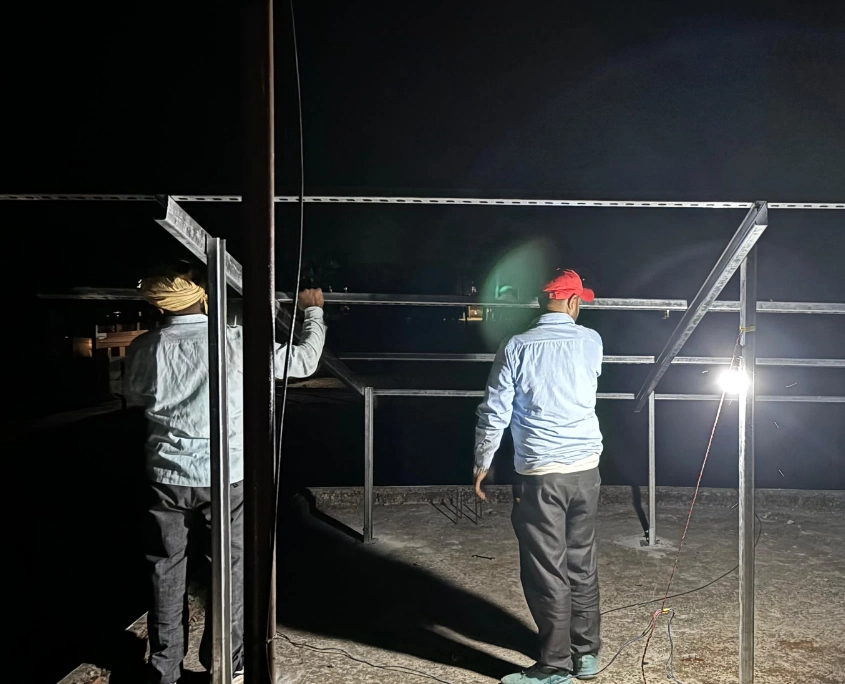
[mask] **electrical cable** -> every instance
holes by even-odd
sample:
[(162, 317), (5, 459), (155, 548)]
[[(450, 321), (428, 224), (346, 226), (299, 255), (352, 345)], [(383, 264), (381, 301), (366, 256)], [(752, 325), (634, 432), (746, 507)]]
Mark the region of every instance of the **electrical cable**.
[[(703, 585), (693, 589), (668, 596), (668, 600), (689, 595), (707, 588), (727, 577), (740, 568), (738, 563), (733, 568), (711, 581)], [(658, 598), (642, 602), (616, 607), (602, 612), (601, 615), (603, 616), (627, 609), (645, 606), (663, 601)], [(755, 512), (755, 517), (760, 525), (755, 542), (755, 548), (760, 540), (762, 533), (762, 521)]]
[(670, 646), (670, 652), (664, 667), (665, 667), (667, 678), (677, 684), (683, 684), (677, 678), (674, 669), (674, 642), (671, 631), (671, 625), (675, 615), (675, 611), (672, 610), (667, 623), (667, 634)]
[[(346, 650), (336, 647), (317, 647), (305, 642), (296, 642), (288, 636), (280, 633), (276, 637), (283, 639), (296, 648), (301, 648), (321, 653), (329, 653), (341, 655), (355, 661), (377, 669), (398, 671), (430, 679), (445, 684), (451, 683), (428, 673), (403, 666), (387, 666), (373, 663), (351, 654)], [(608, 662), (591, 677), (605, 672), (629, 646), (646, 638), (652, 628), (652, 621), (650, 620), (649, 625), (641, 634), (626, 641)], [(674, 610), (669, 609), (670, 621), (674, 616)], [(670, 653), (670, 660), (673, 656), (674, 649)]]
[[(277, 445), (275, 464), (275, 491), (274, 512), (272, 526), (272, 546), (271, 563), (275, 564), (281, 489), (282, 441), (289, 380), (290, 362), (294, 340), (298, 300), (294, 294), (292, 305), (293, 309), (291, 316), (287, 344), (285, 353), (281, 403), (279, 411)], [(298, 292), (302, 271), (304, 236), (304, 208), (305, 186), (304, 163), (304, 127), (302, 109), (301, 79), (299, 61), (294, 8), (294, 1), (290, 0), (291, 29), (295, 71), (298, 118), (300, 183), (299, 202), (299, 231), (297, 255), (296, 288), (293, 293)], [(275, 635), (275, 617), (272, 613), (272, 600), (268, 612), (267, 633)]]
[[(285, 634), (279, 633), (276, 637), (283, 639), (295, 647), (322, 653), (330, 653), (344, 656), (353, 661), (378, 669), (401, 672), (429, 679), (445, 684), (451, 683), (434, 675), (403, 666), (387, 666), (373, 663), (351, 654), (346, 650), (336, 647), (317, 647), (307, 643), (295, 641)], [(592, 676), (596, 676), (609, 668), (621, 654), (629, 646), (646, 638), (651, 628), (651, 620), (649, 626), (638, 636), (631, 638), (622, 645), (608, 662)]]
[[(653, 614), (649, 626), (641, 635), (626, 642), (611, 660), (598, 673), (605, 671), (627, 646), (648, 637), (641, 661), (641, 669), (644, 681), (647, 684), (645, 672), (645, 659), (650, 641), (654, 631), (658, 617), (663, 614), (669, 614), (669, 620), (667, 626), (667, 633), (670, 643), (670, 652), (665, 665), (667, 678), (677, 684), (682, 684), (677, 678), (674, 671), (674, 641), (671, 634), (671, 624), (675, 616), (674, 609), (665, 609), (666, 600), (688, 595), (702, 590), (725, 578), (739, 568), (738, 564), (730, 570), (704, 585), (691, 590), (672, 595), (669, 594), (676, 572), (681, 552), (689, 527), (704, 471), (712, 446), (713, 440), (724, 402), (726, 393), (722, 392), (721, 397), (699, 476), (685, 526), (666, 591), (663, 598), (622, 606), (605, 611), (600, 614), (605, 615), (625, 609), (649, 605), (661, 601), (661, 608)], [(741, 332), (735, 344), (730, 366), (732, 369), (738, 358), (738, 351), (741, 338)], [(762, 535), (762, 522), (755, 512), (755, 517), (759, 524), (758, 533), (754, 543), (755, 549)]]
[(601, 668), (594, 674), (591, 677), (597, 676), (611, 667), (611, 666), (627, 647), (644, 639), (648, 634), (651, 627), (651, 620), (649, 626), (638, 636), (632, 638), (627, 641), (619, 648), (611, 659)]
[(453, 684), (448, 681), (431, 674), (403, 666), (395, 665), (383, 665), (371, 662), (359, 657), (353, 655), (343, 649), (336, 647), (317, 647), (305, 642), (299, 642), (295, 641), (288, 636), (280, 633), (278, 637), (286, 641), (295, 648), (304, 649), (320, 653), (324, 653), (341, 655), (353, 661), (366, 665), (375, 669), (398, 672), (432, 680), (444, 684)]
[[(299, 151), (300, 170), (299, 235), (297, 255), (297, 264), (296, 287), (298, 291), (302, 270), (304, 235), (304, 190), (305, 186), (304, 165), (304, 130), (302, 108), (301, 81), (299, 63), (293, 0), (290, 0), (292, 39), (295, 67), (298, 113)], [(285, 365), (283, 377), (283, 384), (279, 423), (276, 465), (276, 499), (275, 504), (274, 531), (277, 529), (280, 492), (281, 447), (289, 377), (290, 361), (294, 339), (296, 317), (298, 305), (297, 298), (293, 297), (293, 310), (290, 323), (287, 346), (285, 354)]]
[[(656, 624), (656, 620), (659, 615), (666, 611), (665, 607), (678, 566), (684, 543), (687, 535), (703, 477), (704, 472), (712, 446), (715, 434), (719, 421), (727, 392), (723, 391), (720, 398), (714, 422), (694, 492), (684, 529), (664, 596), (661, 602), (661, 609), (654, 614), (644, 650), (641, 659), (641, 672), (644, 684), (648, 684), (645, 668), (647, 655), (652, 637)], [(742, 329), (736, 340), (730, 366), (733, 370), (734, 362), (738, 360), (738, 352), (743, 333)]]

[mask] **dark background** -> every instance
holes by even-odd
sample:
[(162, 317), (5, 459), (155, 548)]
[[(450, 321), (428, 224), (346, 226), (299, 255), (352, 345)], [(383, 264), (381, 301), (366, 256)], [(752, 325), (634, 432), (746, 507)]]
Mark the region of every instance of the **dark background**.
[[(296, 2), (303, 93), (306, 193), (536, 198), (839, 202), (845, 200), (845, 22), (841, 4), (816, 2), (486, 2), (402, 3)], [(0, 192), (241, 194), (240, 16), (237, 3), (153, 3), (14, 8), (4, 15)], [(21, 525), (19, 557), (26, 558), (25, 585), (36, 589), (59, 575), (83, 588), (128, 566), (136, 537), (128, 525), (144, 428), (120, 413), (53, 430), (17, 431), (25, 419), (90, 401), (85, 379), (45, 351), (119, 310), (124, 320), (138, 314), (138, 306), (44, 302), (35, 294), (77, 286), (132, 287), (152, 266), (185, 255), (180, 246), (152, 221), (161, 214), (153, 204), (0, 202), (8, 292), (3, 346), (12, 400), (5, 413), (16, 510), (31, 511), (32, 525)], [(454, 295), (463, 281), (485, 289), (494, 275), (519, 284), (523, 296), (553, 265), (575, 266), (601, 297), (692, 298), (743, 217), (743, 210), (307, 206), (304, 255), (314, 263), (338, 263), (322, 280), (336, 290)], [(467, 483), (471, 466), (474, 400), (383, 399), (376, 423), (376, 484)], [(759, 295), (764, 300), (845, 302), (845, 211), (773, 211), (760, 244)], [(765, 487), (844, 488), (845, 431), (842, 405), (759, 404), (757, 431), (757, 485)], [(525, 311), (493, 323), (463, 324), (456, 309), (329, 308), (332, 351), (486, 352), (531, 320)], [(292, 393), (284, 465), (291, 482), (306, 485), (360, 484), (362, 460), (362, 407), (350, 394)], [(716, 411), (713, 403), (659, 403), (657, 417), (658, 483), (693, 485)], [(845, 316), (760, 316), (758, 352), (762, 356), (842, 358)], [(630, 402), (602, 402), (598, 408), (606, 443), (601, 472), (606, 483), (644, 484), (646, 472), (646, 416), (633, 414)], [(295, 86), (287, 5), (276, 7), (277, 193), (296, 194), (298, 176)], [(607, 354), (657, 354), (679, 318), (678, 314), (585, 311), (581, 321), (602, 333)], [(354, 368), (382, 386), (482, 388), (486, 364), (356, 364)], [(762, 368), (757, 375), (761, 394), (844, 394), (845, 374), (838, 370)], [(723, 415), (704, 485), (736, 485), (736, 405)], [(737, 315), (707, 316), (683, 354), (729, 356), (737, 333)], [(210, 233), (226, 237), (235, 256), (243, 256), (240, 206), (184, 205)], [(277, 208), (278, 286), (293, 287), (297, 208)], [(673, 368), (662, 381), (660, 391), (713, 393), (715, 368)], [(646, 367), (606, 367), (600, 391), (637, 391)], [(71, 639), (53, 670), (86, 656)], [(135, 616), (130, 609), (105, 597), (102, 615)], [(721, 298), (738, 299), (736, 278)], [(98, 629), (83, 616), (79, 634)], [(111, 550), (93, 561), (89, 549)]]
[[(678, 3), (428, 3), (421, 5), (312, 2), (296, 5), (305, 121), (305, 169), (308, 194), (391, 194), (624, 199), (842, 201), (845, 189), (845, 14), (822, 3), (710, 3), (698, 11)], [(76, 7), (9, 16), (1, 187), (8, 192), (234, 194), (241, 193), (240, 14), (231, 3), (147, 3), (129, 8)], [(745, 213), (741, 210), (679, 210), (308, 205), (306, 212), (305, 257), (320, 264), (337, 261), (323, 285), (369, 292), (455, 294), (458, 282), (473, 282), (484, 292), (494, 273), (518, 284), (523, 297), (555, 265), (575, 266), (600, 296), (692, 298)], [(19, 309), (13, 316), (25, 329), (55, 335), (114, 309), (133, 316), (137, 306), (35, 303), (33, 294), (79, 285), (132, 287), (152, 266), (185, 253), (152, 219), (161, 213), (152, 203), (0, 203)], [(760, 245), (760, 299), (811, 301), (845, 301), (845, 211), (773, 211)], [(378, 423), (380, 482), (465, 481), (473, 426), (471, 401), (418, 400), (397, 421), (400, 402), (387, 401)], [(460, 311), (382, 308), (330, 312), (332, 351), (486, 351), (531, 320), (517, 312), (506, 323), (459, 324)], [(838, 406), (779, 404), (761, 408), (759, 469), (763, 486), (843, 487), (843, 423)], [(299, 168), (289, 7), (276, 7), (277, 191), (295, 194)], [(763, 316), (759, 333), (760, 356), (841, 357), (845, 317)], [(658, 431), (661, 474), (677, 485), (695, 471), (715, 405), (660, 405)], [(657, 312), (584, 312), (583, 322), (602, 332), (608, 354), (656, 354), (678, 319)], [(642, 480), (644, 421), (622, 404), (603, 407), (607, 476), (622, 469)], [(359, 365), (355, 369), (393, 386), (481, 388), (487, 367)], [(760, 393), (843, 393), (845, 377), (837, 370), (763, 368), (759, 373)], [(726, 356), (732, 351), (738, 317), (718, 313), (705, 319), (683, 353)], [(239, 205), (189, 204), (185, 206), (211, 233), (226, 237), (235, 256), (243, 253)], [(293, 287), (297, 207), (280, 206), (277, 219), (279, 288)], [(44, 390), (62, 379), (29, 352), (18, 411), (47, 403)], [(715, 373), (702, 368), (672, 368), (661, 391), (712, 392)], [(735, 479), (733, 433), (726, 425), (716, 446), (726, 460), (712, 463), (710, 484), (730, 485)], [(417, 417), (445, 420), (462, 417), (437, 447), (410, 437)], [(646, 369), (609, 367), (602, 381), (602, 391), (636, 391)], [(338, 473), (360, 457), (341, 442), (332, 451)], [(739, 298), (736, 277), (722, 298)], [(413, 462), (389, 472), (393, 459)]]

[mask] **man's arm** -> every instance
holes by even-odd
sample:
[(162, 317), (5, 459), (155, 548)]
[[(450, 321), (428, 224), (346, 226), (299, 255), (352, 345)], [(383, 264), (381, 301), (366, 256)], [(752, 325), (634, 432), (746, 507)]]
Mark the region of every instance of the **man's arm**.
[[(299, 343), (292, 347), (289, 357), (289, 377), (296, 378), (303, 378), (312, 375), (317, 369), (325, 341), (326, 327), (323, 316), (323, 296), (321, 290), (305, 290), (300, 294), (299, 305), (304, 313), (304, 321)], [(275, 374), (277, 379), (283, 379), (287, 345), (277, 343), (275, 350)]]
[(485, 399), (477, 410), (478, 422), (476, 430), (474, 475), (476, 480), (476, 492), (482, 499), (486, 498), (481, 489), (481, 484), (489, 470), (496, 452), (500, 445), (504, 431), (510, 423), (513, 407), (514, 390), (513, 371), (507, 344), (502, 344), (496, 356), (488, 380)]

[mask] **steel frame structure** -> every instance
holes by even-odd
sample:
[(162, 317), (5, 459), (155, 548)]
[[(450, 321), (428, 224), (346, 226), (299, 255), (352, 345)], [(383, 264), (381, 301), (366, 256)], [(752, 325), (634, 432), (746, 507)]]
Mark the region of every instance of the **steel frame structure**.
[(211, 592), (208, 603), (212, 619), (212, 684), (228, 684), (232, 679), (232, 654), (231, 517), (228, 436), (228, 355), (227, 350), (226, 253), (225, 240), (210, 237), (207, 242), (207, 256), (209, 291), (209, 378), (211, 481), (211, 531), (212, 573)]
[(740, 334), (741, 354), (740, 369), (748, 378), (747, 389), (739, 393), (739, 434), (738, 467), (739, 472), (738, 531), (739, 637), (739, 679), (741, 684), (752, 684), (754, 677), (755, 566), (754, 524), (755, 490), (755, 422), (756, 400), (756, 352), (757, 250), (753, 247), (741, 264), (740, 287), (741, 293)]
[[(166, 211), (164, 218), (155, 221), (160, 225), (196, 257), (206, 262), (206, 246), (211, 237), (172, 197), (158, 196), (157, 201)], [(363, 392), (363, 386), (354, 376), (349, 369), (330, 352), (326, 350), (323, 356), (322, 363), (330, 372), (360, 394)], [(239, 294), (243, 294), (243, 266), (233, 257), (226, 252), (226, 270), (227, 284)], [(273, 304), (277, 331), (285, 334), (289, 330), (290, 316), (279, 305), (278, 300)], [(78, 298), (123, 299), (140, 299), (138, 292), (130, 289), (114, 289), (106, 292), (106, 296), (84, 297)], [(98, 291), (88, 287), (89, 291)]]
[[(745, 684), (753, 683), (754, 646), (754, 407), (757, 401), (833, 403), (845, 403), (845, 396), (756, 396), (755, 377), (757, 365), (844, 368), (845, 359), (757, 359), (756, 354), (756, 317), (758, 313), (845, 314), (845, 303), (758, 302), (756, 292), (756, 242), (767, 227), (769, 210), (843, 210), (845, 203), (679, 202), (393, 197), (391, 197), (304, 196), (305, 203), (340, 204), (463, 205), (556, 207), (748, 209), (748, 213), (691, 304), (683, 300), (599, 299), (587, 308), (603, 310), (653, 310), (684, 311), (684, 315), (658, 358), (647, 356), (607, 356), (605, 363), (654, 364), (638, 393), (598, 393), (601, 400), (633, 400), (637, 411), (648, 405), (649, 545), (656, 544), (655, 401), (709, 401), (721, 399), (719, 394), (658, 394), (654, 391), (670, 364), (729, 364), (731, 358), (682, 357), (677, 354), (707, 312), (740, 312), (741, 366), (750, 379), (747, 391), (740, 396), (739, 459), (739, 682)], [(324, 366), (364, 398), (364, 542), (374, 542), (373, 527), (374, 420), (377, 397), (483, 397), (484, 391), (464, 390), (378, 389), (364, 385), (341, 361), (405, 361), (490, 362), (492, 354), (346, 354), (339, 359), (328, 353), (324, 358)], [(161, 201), (168, 213), (160, 223), (196, 256), (204, 260), (213, 239), (178, 205), (177, 201), (240, 202), (240, 196), (64, 195), (0, 195), (0, 200), (24, 200)], [(467, 306), (537, 308), (537, 301), (516, 303), (484, 302), (474, 297), (326, 293), (326, 302), (351, 305), (419, 306)], [(41, 295), (45, 297), (80, 299), (137, 299), (137, 293), (128, 290), (79, 288), (69, 293)], [(242, 268), (228, 253), (222, 270), (227, 283), (242, 293)], [(741, 301), (716, 301), (719, 294), (738, 268), (740, 272)], [(270, 293), (277, 326), (285, 328), (288, 322), (278, 304), (292, 301), (290, 294)], [(300, 202), (297, 196), (265, 196), (270, 203)], [(258, 664), (262, 644), (254, 644), (247, 657)], [(212, 279), (211, 290), (222, 287)], [(245, 375), (245, 392), (251, 380)], [(220, 520), (222, 535), (227, 522)], [(269, 670), (273, 670), (272, 660), (268, 654)], [(268, 273), (274, 272), (271, 258)]]
[[(305, 196), (275, 196), (275, 146), (273, 0), (255, 0), (246, 4), (243, 25), (246, 129), (244, 198), (234, 195), (177, 196), (168, 200), (168, 217), (183, 219), (162, 224), (196, 255), (212, 266), (211, 294), (210, 364), (216, 397), (212, 397), (215, 492), (222, 483), (226, 468), (225, 353), (225, 282), (236, 286), (245, 274), (250, 296), (245, 305), (245, 367), (244, 371), (246, 471), (246, 666), (256, 684), (276, 682), (274, 640), (275, 626), (275, 546), (270, 537), (267, 514), (272, 511), (271, 484), (276, 476), (273, 355), (274, 327), (284, 327), (286, 322), (273, 289), (275, 270), (274, 242), (275, 236), (274, 204), (278, 203), (481, 206), (688, 209), (748, 209), (746, 217), (689, 308), (684, 301), (685, 314), (636, 395), (602, 395), (606, 398), (634, 400), (637, 412), (649, 404), (649, 543), (654, 543), (655, 480), (654, 465), (655, 399), (711, 399), (710, 395), (655, 395), (655, 390), (663, 374), (676, 359), (685, 342), (707, 311), (740, 310), (742, 366), (749, 376), (749, 390), (740, 398), (739, 485), (740, 684), (752, 684), (754, 673), (754, 407), (757, 400), (754, 384), (756, 368), (756, 317), (761, 308), (756, 299), (756, 242), (768, 223), (768, 210), (845, 210), (845, 203), (697, 202), (473, 198), (467, 197)], [(248, 270), (244, 273), (233, 259), (176, 205), (176, 201), (237, 202), (244, 200)], [(365, 541), (372, 541), (373, 467), (373, 433), (376, 396), (395, 396), (403, 390), (376, 390), (365, 386), (338, 360), (327, 354), (323, 364), (365, 399)], [(226, 578), (215, 573), (213, 603), (219, 608), (214, 627), (215, 682), (229, 674), (220, 661), (229, 660), (225, 651)], [(226, 497), (218, 491), (215, 497), (214, 565), (225, 574), (225, 547), (230, 521), (225, 515)], [(5, 194), (0, 200), (75, 200), (147, 202), (157, 199), (151, 195), (89, 195)], [(721, 310), (716, 298), (737, 268), (741, 268), (741, 301)], [(404, 390), (414, 396), (477, 396), (446, 391)], [(844, 397), (804, 398), (800, 401), (841, 401)], [(265, 565), (269, 554), (274, 560), (268, 575)], [(845, 313), (818, 309), (802, 313)], [(423, 301), (394, 303), (426, 306)], [(771, 400), (800, 400), (786, 397), (767, 397)]]
[[(746, 257), (768, 225), (768, 210), (765, 202), (755, 202), (707, 278), (691, 304), (674, 330), (637, 395), (635, 409), (638, 413), (643, 408), (662, 377), (713, 303), (736, 271), (745, 261)], [(756, 312), (756, 298), (753, 304)]]
[[(600, 208), (701, 209), (750, 209), (754, 202), (717, 201), (603, 200), (587, 200), (449, 197), (399, 196), (328, 196), (306, 195), (303, 202), (315, 204), (399, 204), (404, 205), (501, 206)], [(156, 200), (156, 195), (143, 194), (72, 194), (17, 193), (0, 194), (0, 201), (102, 201), (151, 202)], [(771, 202), (767, 208), (782, 210), (845, 210), (845, 203)], [(242, 203), (241, 195), (171, 195), (176, 202)], [(299, 203), (299, 195), (278, 195), (273, 198), (275, 203)]]
[[(445, 295), (404, 295), (369, 293), (343, 293), (325, 292), (324, 296), (327, 303), (341, 305), (378, 306), (461, 307), (467, 306), (493, 308), (539, 309), (539, 305), (536, 299), (529, 302), (518, 302), (484, 301), (478, 297)], [(589, 304), (584, 304), (581, 308), (596, 310), (647, 311), (687, 311), (688, 305), (687, 300), (630, 298), (598, 298)], [(784, 302), (764, 301), (757, 304), (757, 312), (771, 314), (845, 314), (845, 303), (797, 302)], [(42, 293), (40, 297), (53, 299), (126, 301), (140, 299), (137, 290), (126, 288), (101, 288), (77, 287), (61, 293)], [(740, 311), (740, 301), (715, 301), (710, 306), (709, 313), (735, 313)], [(189, 240), (186, 247), (196, 254), (196, 245), (204, 241), (208, 233), (197, 233), (197, 240)], [(276, 292), (276, 298), (279, 303), (289, 303), (293, 301), (290, 293)], [(171, 231), (176, 238), (182, 242), (181, 235)], [(174, 198), (167, 198), (163, 201), (169, 201)]]

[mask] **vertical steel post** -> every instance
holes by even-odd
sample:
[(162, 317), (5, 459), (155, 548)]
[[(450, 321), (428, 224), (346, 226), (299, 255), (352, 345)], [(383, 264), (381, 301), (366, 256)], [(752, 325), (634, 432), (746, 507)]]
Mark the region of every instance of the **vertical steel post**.
[(211, 535), (212, 576), (210, 600), (207, 609), (211, 611), (212, 623), (212, 665), (211, 672), (213, 684), (229, 684), (232, 680), (232, 658), (231, 513), (229, 491), (227, 356), (227, 323), (225, 240), (210, 238), (207, 242), (207, 250), (209, 309), (209, 398), (211, 473), (211, 502), (212, 506)]
[(274, 336), (276, 307), (275, 288), (275, 229), (273, 4), (272, 0), (249, 0), (243, 4), (243, 75), (244, 119), (242, 129), (244, 144), (243, 222), (245, 253), (243, 274), (244, 302), (243, 312), (245, 503), (245, 665), (251, 684), (275, 684), (274, 645), (270, 635), (276, 626), (273, 538), (275, 507), (275, 403)]
[(364, 391), (365, 422), (364, 439), (364, 520), (363, 535), (364, 543), (370, 543), (374, 541), (373, 534), (373, 468), (374, 464), (373, 455), (374, 400), (373, 387), (366, 387)]
[(748, 377), (747, 391), (741, 393), (739, 399), (739, 533), (739, 684), (753, 684), (754, 678), (755, 565), (754, 531), (755, 511), (754, 507), (755, 491), (755, 446), (754, 435), (755, 403), (757, 279), (757, 248), (751, 250), (742, 265), (740, 277), (741, 298), (740, 303), (740, 319), (742, 352), (741, 369)]
[(654, 546), (656, 542), (656, 458), (655, 435), (655, 399), (654, 392), (649, 394), (648, 405), (648, 421), (649, 425), (648, 448), (648, 454), (649, 482), (648, 486), (649, 492), (649, 521), (648, 542), (649, 546)]

